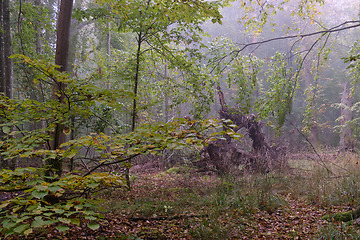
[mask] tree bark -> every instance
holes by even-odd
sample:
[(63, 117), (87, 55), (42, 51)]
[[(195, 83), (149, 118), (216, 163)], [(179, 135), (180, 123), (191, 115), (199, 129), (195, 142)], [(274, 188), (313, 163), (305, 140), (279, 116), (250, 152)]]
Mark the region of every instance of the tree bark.
[[(0, 26), (1, 30), (0, 35), (0, 91), (5, 96), (9, 98), (13, 98), (13, 64), (12, 59), (8, 58), (12, 55), (11, 38), (10, 5), (9, 0), (0, 0), (0, 22), (1, 22)], [(16, 159), (10, 162), (8, 162), (1, 158), (1, 163), (2, 167), (9, 167), (13, 169), (16, 168), (17, 163)], [(1, 131), (0, 137), (6, 137), (4, 133)]]
[[(4, 50), (5, 46), (4, 39), (4, 35), (5, 35), (3, 31), (0, 31), (0, 92), (4, 94), (5, 96), (6, 88), (5, 69), (5, 59)], [(0, 26), (2, 30), (4, 24), (3, 3), (5, 1), (1, 0), (0, 1)]]
[[(169, 96), (167, 92), (165, 92), (164, 93), (164, 118), (165, 122), (168, 122), (169, 118)], [(165, 66), (165, 77), (164, 75), (165, 81), (165, 87), (166, 91), (168, 91), (169, 76), (168, 71), (168, 65), (166, 61)]]
[(137, 44), (136, 61), (136, 65), (134, 81), (134, 85), (133, 90), (134, 96), (132, 114), (132, 122), (131, 131), (134, 131), (136, 127), (137, 109), (137, 99), (136, 101), (138, 90), (138, 86), (140, 74), (140, 65), (141, 49), (141, 45), (143, 40), (143, 36), (141, 32), (138, 35)]
[[(42, 48), (41, 33), (41, 29), (39, 29), (40, 22), (38, 21), (37, 20), (35, 28), (36, 34), (36, 52), (37, 54), (41, 54), (42, 52)], [(39, 8), (41, 7), (41, 0), (35, 0), (34, 3), (35, 6)], [(40, 14), (40, 11), (37, 12)]]
[[(111, 56), (111, 35), (110, 26), (110, 22), (108, 22), (106, 26), (107, 28), (107, 37), (106, 42), (107, 56), (107, 60), (109, 63)], [(111, 75), (107, 74), (106, 85), (106, 89), (109, 90), (111, 89), (110, 76)], [(111, 130), (110, 126), (107, 126), (105, 129), (105, 134), (107, 135), (111, 135)], [(112, 115), (111, 111), (110, 114)]]
[[(58, 19), (57, 28), (57, 35), (56, 48), (55, 63), (60, 66), (60, 71), (67, 71), (68, 69), (68, 63), (70, 36), (70, 32), (72, 12), (73, 4), (73, 0), (61, 0), (60, 10)], [(59, 85), (55, 85), (56, 89)]]
[(11, 37), (10, 16), (10, 5), (9, 0), (5, 0), (4, 3), (3, 11), (4, 19), (3, 29), (5, 33), (4, 36), (4, 41), (5, 47), (4, 51), (5, 65), (5, 69), (6, 89), (6, 96), (10, 98), (14, 97), (13, 96), (13, 68), (12, 59), (8, 58), (12, 55), (11, 44)]
[(0, 68), (1, 86), (0, 90), (6, 97), (13, 98), (13, 74), (12, 59), (8, 58), (11, 56), (11, 42), (10, 13), (10, 9), (9, 0), (4, 0), (0, 2), (1, 7), (0, 11), (1, 27), (2, 30), (0, 34), (0, 40), (1, 44), (0, 48), (1, 52)]
[[(70, 34), (71, 20), (73, 4), (73, 0), (61, 0), (60, 10), (57, 25), (57, 36), (56, 45), (55, 64), (60, 65), (59, 71), (64, 72), (68, 70), (68, 65)], [(50, 148), (53, 150), (60, 149), (61, 144), (65, 142), (65, 134), (63, 131), (64, 125), (57, 122), (53, 136), (53, 139), (50, 143)], [(63, 93), (66, 88), (66, 84), (56, 81), (55, 81), (53, 85), (53, 98), (57, 100), (60, 104), (64, 104), (65, 95)], [(62, 158), (55, 158), (48, 161), (49, 168), (48, 175), (55, 173), (60, 177), (62, 173)]]

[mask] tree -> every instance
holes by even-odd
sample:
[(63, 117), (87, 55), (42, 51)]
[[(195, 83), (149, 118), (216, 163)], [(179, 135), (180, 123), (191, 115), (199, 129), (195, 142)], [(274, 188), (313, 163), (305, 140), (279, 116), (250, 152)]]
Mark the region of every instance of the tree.
[[(131, 113), (131, 130), (135, 130), (138, 112), (138, 91), (144, 81), (143, 79), (145, 56), (157, 55), (161, 59), (168, 59), (170, 68), (174, 69), (176, 67), (183, 71), (192, 81), (197, 81), (198, 83), (191, 83), (191, 86), (199, 84), (195, 77), (190, 75), (199, 70), (190, 62), (194, 60), (197, 51), (195, 50), (194, 46), (203, 47), (201, 40), (201, 30), (200, 25), (210, 18), (214, 22), (221, 22), (221, 16), (219, 12), (220, 2), (215, 1), (211, 2), (195, 1), (191, 3), (185, 3), (174, 1), (107, 1), (105, 0), (97, 2), (104, 6), (96, 11), (99, 13), (105, 12), (104, 16), (111, 19), (115, 24), (119, 25), (119, 31), (134, 33), (135, 42), (134, 46), (133, 59), (128, 68), (127, 78), (131, 78), (134, 96)], [(90, 9), (82, 12), (86, 17), (86, 11), (94, 11)], [(192, 59), (187, 56), (192, 55)]]
[[(0, 1), (0, 30), (1, 28), (0, 37), (0, 92), (5, 96), (9, 98), (13, 98), (13, 66), (12, 59), (8, 58), (12, 55), (11, 45), (10, 10), (10, 5), (9, 0)], [(1, 167), (8, 167), (15, 168), (15, 159), (12, 164), (1, 159)], [(5, 137), (2, 129), (0, 135), (2, 138)], [(4, 121), (2, 118), (0, 121)]]
[[(171, 64), (171, 68), (177, 68), (183, 71), (189, 79), (191, 86), (200, 85), (200, 80), (204, 81), (199, 74), (199, 69), (191, 63), (194, 59), (194, 56), (200, 56), (195, 49), (187, 47), (197, 45), (201, 46), (200, 37), (201, 30), (200, 25), (210, 18), (215, 22), (220, 22), (221, 16), (219, 12), (220, 3), (216, 2), (209, 2), (195, 1), (191, 3), (185, 3), (173, 1), (110, 1), (105, 0), (97, 2), (103, 7), (94, 11), (100, 13), (105, 12), (104, 17), (113, 21), (119, 25), (119, 30), (132, 33), (135, 39), (133, 49), (132, 56), (128, 61), (126, 70), (123, 74), (124, 78), (130, 81), (133, 94), (131, 113), (131, 124), (130, 131), (135, 131), (137, 125), (139, 108), (138, 103), (140, 98), (139, 93), (140, 85), (145, 84), (145, 66), (146, 58), (155, 56), (159, 59), (167, 61)], [(127, 180), (129, 188), (129, 168), (127, 168)], [(83, 16), (88, 15), (87, 11), (82, 11)], [(189, 58), (186, 54), (193, 55)], [(88, 12), (94, 12), (91, 8)], [(164, 81), (168, 81), (167, 76)], [(117, 22), (120, 18), (120, 24)]]
[[(59, 15), (57, 25), (57, 38), (56, 45), (55, 64), (59, 65), (59, 72), (66, 72), (68, 69), (69, 43), (70, 39), (70, 33), (71, 21), (73, 2), (72, 0), (62, 0), (61, 2)], [(65, 141), (65, 135), (64, 128), (63, 124), (55, 119), (55, 129), (53, 135), (53, 139), (50, 143), (50, 149), (55, 150), (60, 148)], [(55, 79), (53, 85), (53, 95), (56, 100), (60, 103), (65, 104), (65, 96), (64, 92), (66, 87), (65, 83), (60, 82)], [(61, 176), (62, 172), (62, 158), (56, 158), (52, 159), (48, 162), (50, 170)]]
[(11, 45), (10, 12), (10, 7), (9, 0), (4, 0), (6, 1), (1, 1), (1, 30), (2, 28), (1, 38), (1, 87), (0, 91), (7, 97), (12, 98), (13, 94), (13, 85), (12, 60), (8, 57), (10, 57), (12, 53), (11, 49)]
[(352, 105), (353, 107), (353, 99), (350, 87), (349, 86), (349, 82), (345, 81), (343, 84), (343, 91), (341, 94), (341, 121), (342, 129), (340, 133), (339, 152), (343, 153), (347, 150), (352, 150), (353, 148), (353, 132), (351, 127), (349, 123), (353, 120)]

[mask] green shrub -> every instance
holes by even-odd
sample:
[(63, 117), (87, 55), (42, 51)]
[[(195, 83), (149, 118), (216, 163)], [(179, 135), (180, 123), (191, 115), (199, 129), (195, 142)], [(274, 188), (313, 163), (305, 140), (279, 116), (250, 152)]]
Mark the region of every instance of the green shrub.
[(59, 179), (54, 179), (50, 182), (44, 180), (43, 174), (44, 169), (24, 168), (13, 170), (0, 170), (0, 191), (7, 192), (18, 192), (16, 197), (3, 201), (0, 206), (0, 220), (2, 227), (0, 231), (6, 236), (13, 235), (28, 235), (38, 230), (51, 226), (55, 226), (57, 230), (64, 232), (68, 230), (71, 225), (86, 226), (91, 229), (95, 230), (100, 227), (99, 221), (103, 221), (103, 216), (92, 210), (96, 207), (100, 200), (91, 198), (92, 195), (104, 188), (114, 187), (123, 185), (123, 178), (119, 176), (113, 175), (106, 173), (93, 173), (87, 176), (67, 175)]

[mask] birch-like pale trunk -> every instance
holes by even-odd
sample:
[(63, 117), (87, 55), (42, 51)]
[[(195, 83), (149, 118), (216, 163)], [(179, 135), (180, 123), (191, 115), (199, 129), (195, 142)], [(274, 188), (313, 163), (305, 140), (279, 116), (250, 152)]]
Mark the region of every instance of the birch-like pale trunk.
[(342, 130), (340, 134), (339, 149), (339, 153), (343, 153), (347, 150), (351, 150), (352, 148), (352, 130), (348, 123), (353, 119), (353, 114), (351, 110), (351, 108), (353, 104), (353, 99), (351, 95), (351, 90), (349, 86), (349, 81), (348, 83), (347, 81), (343, 83), (343, 90), (341, 94), (341, 106), (342, 104), (341, 111), (341, 120)]

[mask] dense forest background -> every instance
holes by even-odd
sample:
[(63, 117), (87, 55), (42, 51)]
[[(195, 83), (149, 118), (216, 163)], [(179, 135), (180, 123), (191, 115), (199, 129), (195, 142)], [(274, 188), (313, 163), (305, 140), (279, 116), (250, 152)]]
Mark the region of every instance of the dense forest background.
[[(7, 237), (26, 236), (30, 237), (39, 236), (41, 226), (66, 234), (73, 225), (100, 232), (104, 215), (94, 210), (100, 204), (94, 201), (94, 194), (103, 194), (103, 190), (116, 189), (126, 196), (137, 191), (135, 178), (154, 171), (167, 171), (171, 169), (182, 176), (207, 174), (216, 178), (210, 185), (215, 186), (230, 176), (240, 179), (246, 176), (249, 186), (260, 179), (266, 181), (256, 187), (267, 189), (253, 209), (265, 210), (270, 203), (270, 212), (283, 204), (271, 202), (263, 203), (266, 197), (276, 202), (269, 194), (282, 195), (270, 189), (268, 174), (280, 174), (285, 178), (305, 162), (301, 156), (314, 161), (310, 168), (320, 167), (331, 177), (355, 177), (347, 171), (354, 166), (343, 166), (344, 162), (357, 164), (360, 138), (359, 120), (360, 36), (360, 4), (352, 0), (267, 0), (172, 1), (162, 0), (57, 0), (3, 0), (0, 5), (0, 82), (1, 170), (0, 177), (2, 234)], [(197, 217), (215, 219), (210, 213), (195, 213)], [(351, 206), (357, 207), (358, 190), (353, 195)], [(172, 219), (192, 218), (194, 214), (179, 216), (176, 212)], [(195, 238), (206, 238), (204, 231), (191, 236)], [(349, 213), (354, 220), (360, 211), (356, 209)], [(238, 204), (249, 210), (243, 198)], [(190, 187), (195, 191), (202, 184), (193, 180), (199, 185)], [(298, 202), (286, 199), (291, 204), (298, 207)], [(159, 221), (157, 213), (150, 220)], [(131, 216), (133, 221), (142, 221), (141, 216), (136, 219)], [(352, 187), (358, 188), (358, 178)], [(108, 201), (111, 197), (99, 196)], [(250, 181), (248, 176), (257, 176)]]

